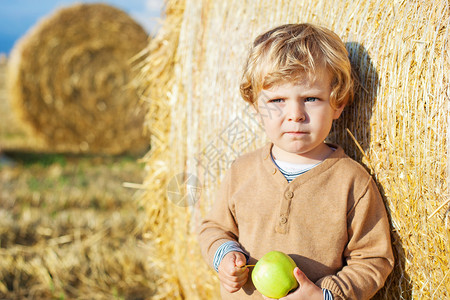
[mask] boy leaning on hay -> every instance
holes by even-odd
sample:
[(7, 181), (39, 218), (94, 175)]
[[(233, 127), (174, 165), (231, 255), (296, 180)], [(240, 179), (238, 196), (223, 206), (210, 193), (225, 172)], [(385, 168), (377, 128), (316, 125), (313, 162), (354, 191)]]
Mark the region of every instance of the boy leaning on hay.
[(347, 156), (340, 146), (323, 142), (330, 131), (333, 121), (339, 117), (345, 106), (352, 100), (353, 92), (350, 64), (345, 47), (337, 35), (327, 29), (309, 24), (290, 24), (277, 27), (257, 37), (249, 54), (240, 88), (244, 100), (252, 104), (271, 142), (259, 149), (236, 159), (223, 180), (215, 204), (200, 226), (199, 239), (205, 260), (219, 273), (222, 299), (262, 299), (249, 278), (249, 267), (240, 268), (247, 263), (252, 264), (271, 250), (278, 250), (290, 255), (297, 264), (294, 274), (300, 286), (284, 299), (369, 299), (382, 287), (394, 264), (391, 245), (388, 219), (382, 199), (374, 181), (364, 168)]

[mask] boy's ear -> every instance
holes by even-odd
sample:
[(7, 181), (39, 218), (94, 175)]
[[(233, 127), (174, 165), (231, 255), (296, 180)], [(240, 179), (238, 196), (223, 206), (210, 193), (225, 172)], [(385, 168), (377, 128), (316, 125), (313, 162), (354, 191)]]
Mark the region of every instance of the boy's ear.
[(338, 119), (342, 113), (345, 107), (345, 104), (343, 105), (339, 108), (335, 109), (333, 117), (334, 120)]

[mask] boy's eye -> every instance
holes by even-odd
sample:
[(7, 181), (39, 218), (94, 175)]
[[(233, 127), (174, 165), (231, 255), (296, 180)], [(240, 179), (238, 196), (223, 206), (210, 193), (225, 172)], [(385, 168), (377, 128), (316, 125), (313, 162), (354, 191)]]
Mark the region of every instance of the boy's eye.
[(272, 99), (268, 101), (271, 103), (279, 103), (284, 102), (284, 99), (278, 98), (276, 99)]
[(315, 97), (307, 97), (305, 100), (305, 102), (314, 102), (320, 99), (317, 98)]

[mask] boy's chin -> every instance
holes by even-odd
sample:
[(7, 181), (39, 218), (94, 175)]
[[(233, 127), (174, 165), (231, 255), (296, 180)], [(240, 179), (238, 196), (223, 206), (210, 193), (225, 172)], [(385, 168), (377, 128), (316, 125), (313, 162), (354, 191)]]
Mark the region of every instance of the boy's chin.
[(329, 155), (330, 148), (324, 143), (316, 146), (312, 146), (308, 147), (307, 145), (287, 146), (281, 147), (275, 144), (272, 149), (272, 153), (277, 160), (292, 162), (305, 163), (309, 163), (309, 161), (323, 160), (327, 156)]

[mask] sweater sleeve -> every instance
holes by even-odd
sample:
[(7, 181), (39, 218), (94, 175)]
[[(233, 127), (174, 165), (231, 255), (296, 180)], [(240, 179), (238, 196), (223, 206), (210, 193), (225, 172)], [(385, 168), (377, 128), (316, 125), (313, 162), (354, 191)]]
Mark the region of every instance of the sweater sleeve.
[(343, 254), (344, 266), (336, 275), (323, 277), (316, 283), (323, 288), (331, 291), (335, 299), (369, 299), (383, 286), (386, 279), (393, 268), (394, 260), (391, 244), (389, 224), (385, 207), (375, 183), (371, 177), (362, 194), (348, 213), (347, 217), (348, 235), (348, 243)]
[(220, 186), (214, 203), (211, 209), (202, 221), (199, 230), (198, 238), (203, 257), (211, 267), (215, 268), (213, 263), (215, 254), (218, 248), (224, 243), (231, 241), (238, 241), (238, 229), (234, 215), (234, 208), (229, 198), (230, 196), (230, 192), (231, 172), (228, 171)]

